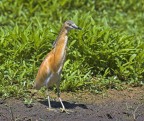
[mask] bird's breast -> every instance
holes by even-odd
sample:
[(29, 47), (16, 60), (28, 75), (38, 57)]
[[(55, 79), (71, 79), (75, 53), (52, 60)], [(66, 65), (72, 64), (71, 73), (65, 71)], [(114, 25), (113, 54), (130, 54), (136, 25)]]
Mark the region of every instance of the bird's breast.
[(57, 49), (57, 51), (54, 55), (54, 63), (53, 66), (56, 73), (62, 65), (63, 67), (63, 64), (65, 60), (66, 51), (61, 49)]
[(53, 62), (54, 68), (54, 69), (56, 72), (60, 70), (60, 67), (61, 69), (63, 65), (65, 60), (66, 52), (67, 39), (67, 35), (62, 42), (55, 46), (54, 53), (54, 62), (53, 60), (54, 64)]

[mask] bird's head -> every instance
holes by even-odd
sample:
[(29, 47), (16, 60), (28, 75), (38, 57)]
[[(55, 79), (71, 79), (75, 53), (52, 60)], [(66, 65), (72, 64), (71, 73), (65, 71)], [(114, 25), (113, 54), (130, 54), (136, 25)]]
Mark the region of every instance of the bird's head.
[(81, 28), (76, 25), (73, 21), (69, 20), (64, 23), (66, 29), (70, 30), (73, 29), (77, 29), (81, 30)]

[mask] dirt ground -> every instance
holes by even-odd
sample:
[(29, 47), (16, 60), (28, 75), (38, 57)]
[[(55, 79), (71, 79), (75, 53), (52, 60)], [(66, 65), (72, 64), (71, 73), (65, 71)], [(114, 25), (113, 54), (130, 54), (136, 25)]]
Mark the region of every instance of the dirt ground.
[(126, 90), (121, 91), (113, 90), (109, 90), (106, 92), (102, 94), (95, 94), (95, 95), (88, 92), (66, 93), (65, 92), (61, 93), (61, 97), (63, 100), (65, 107), (69, 110), (69, 114), (60, 112), (60, 107), (61, 107), (60, 103), (56, 98), (56, 94), (52, 93), (51, 91), (52, 102), (51, 100), (52, 107), (56, 110), (54, 111), (49, 111), (47, 108), (48, 106), (46, 98), (42, 97), (42, 98), (35, 97), (33, 103), (29, 106), (25, 105), (23, 100), (11, 98), (6, 100), (0, 99), (0, 121), (144, 121), (144, 87), (140, 87), (138, 88), (129, 88)]

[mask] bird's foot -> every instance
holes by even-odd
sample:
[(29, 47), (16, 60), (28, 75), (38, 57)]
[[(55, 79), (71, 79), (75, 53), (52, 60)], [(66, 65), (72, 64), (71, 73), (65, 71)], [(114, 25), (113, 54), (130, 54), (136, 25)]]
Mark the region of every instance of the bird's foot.
[(71, 110), (68, 110), (64, 108), (60, 108), (60, 112), (69, 114), (74, 111)]
[(57, 112), (57, 110), (53, 108), (47, 108), (48, 112), (49, 111)]

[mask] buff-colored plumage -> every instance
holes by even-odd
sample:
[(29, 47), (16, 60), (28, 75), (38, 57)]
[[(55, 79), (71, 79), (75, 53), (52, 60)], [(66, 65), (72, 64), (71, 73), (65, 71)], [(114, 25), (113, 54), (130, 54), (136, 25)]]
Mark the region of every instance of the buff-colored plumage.
[[(41, 65), (39, 69), (34, 83), (34, 87), (35, 89), (39, 89), (43, 86), (49, 87), (53, 85), (54, 84), (56, 84), (58, 92), (58, 96), (60, 101), (62, 105), (63, 110), (65, 110), (65, 108), (61, 100), (59, 92), (60, 77), (62, 69), (65, 59), (66, 54), (66, 50), (68, 38), (68, 33), (70, 29), (81, 29), (75, 25), (74, 22), (70, 21), (66, 21), (63, 26), (58, 37), (57, 38), (54, 44), (54, 48), (49, 52), (44, 60)], [(51, 108), (49, 97), (48, 95), (48, 98), (49, 108)]]

